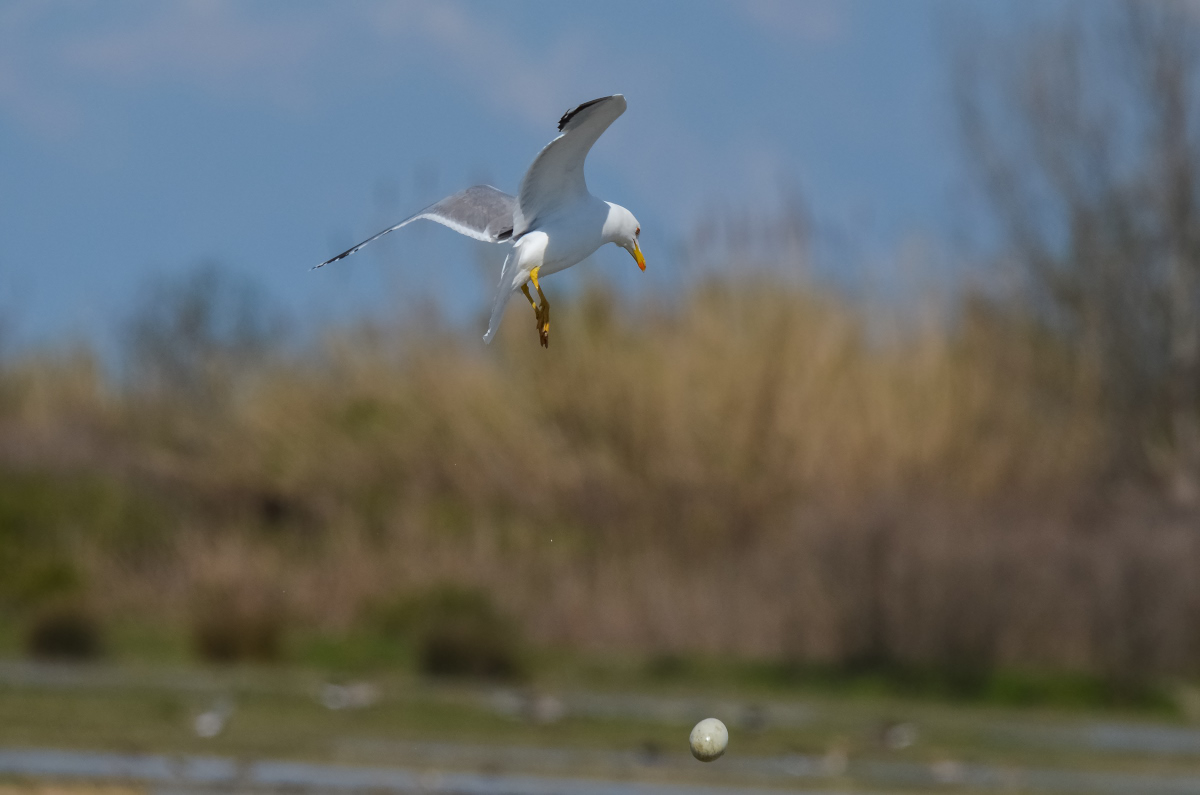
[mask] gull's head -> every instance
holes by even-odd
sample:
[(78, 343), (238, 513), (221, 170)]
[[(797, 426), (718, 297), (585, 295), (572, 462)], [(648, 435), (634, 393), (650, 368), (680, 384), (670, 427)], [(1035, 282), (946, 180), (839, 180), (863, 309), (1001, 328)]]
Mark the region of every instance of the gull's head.
[(604, 226), (604, 236), (606, 240), (626, 249), (634, 258), (640, 269), (644, 271), (646, 267), (645, 260), (640, 249), (640, 226), (633, 214), (622, 206), (609, 203), (610, 210)]

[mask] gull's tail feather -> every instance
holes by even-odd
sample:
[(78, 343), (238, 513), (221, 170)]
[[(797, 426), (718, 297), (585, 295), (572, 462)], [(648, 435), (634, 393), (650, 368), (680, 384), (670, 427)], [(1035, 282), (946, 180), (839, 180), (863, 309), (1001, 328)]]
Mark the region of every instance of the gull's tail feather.
[(489, 344), (497, 332), (507, 304), (516, 289), (513, 271), (517, 258), (517, 252), (514, 248), (506, 258), (503, 266), (499, 283), (494, 297), (488, 329), (483, 338), (485, 343)]
[(512, 289), (503, 289), (497, 293), (494, 303), (488, 329), (483, 338), (485, 343), (490, 344), (497, 331), (507, 304), (514, 292)]

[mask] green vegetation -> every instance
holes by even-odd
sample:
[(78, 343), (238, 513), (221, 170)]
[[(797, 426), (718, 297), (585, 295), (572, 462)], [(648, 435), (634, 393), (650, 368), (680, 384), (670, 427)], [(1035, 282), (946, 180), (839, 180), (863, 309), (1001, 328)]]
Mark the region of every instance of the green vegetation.
[(513, 621), (499, 612), (485, 592), (449, 585), (441, 585), (374, 610), (382, 638), (409, 641), (414, 650), (418, 670), (425, 675), (468, 677), (503, 680), (519, 680), (524, 675), (524, 663), (521, 659), (521, 642), (518, 629)]
[(84, 660), (99, 657), (103, 651), (102, 629), (87, 607), (74, 600), (60, 600), (40, 606), (31, 618), (26, 632), (25, 649), (35, 657), (53, 659)]

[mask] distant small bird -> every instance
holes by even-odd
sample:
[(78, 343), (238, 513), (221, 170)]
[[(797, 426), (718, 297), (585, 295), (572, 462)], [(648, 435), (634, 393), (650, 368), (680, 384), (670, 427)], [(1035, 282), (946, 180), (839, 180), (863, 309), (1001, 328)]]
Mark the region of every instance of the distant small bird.
[[(624, 96), (619, 94), (586, 102), (564, 113), (557, 126), (562, 133), (542, 150), (525, 173), (516, 198), (488, 185), (475, 186), (446, 198), (315, 267), (319, 268), (351, 255), (378, 238), (421, 218), (434, 221), (465, 235), (487, 242), (500, 243), (512, 241), (512, 248), (505, 261), (493, 301), (490, 322), (484, 340), (491, 343), (508, 302), (517, 289), (524, 293), (533, 309), (541, 346), (548, 347), (550, 307), (538, 280), (576, 264), (606, 243), (613, 243), (629, 251), (643, 272), (646, 266), (639, 244), (640, 226), (630, 210), (590, 195), (584, 177), (584, 161), (595, 141), (628, 107)], [(537, 292), (540, 303), (529, 293), (529, 282)]]
[(369, 707), (375, 704), (379, 698), (379, 690), (373, 685), (364, 681), (342, 685), (327, 682), (321, 689), (319, 699), (326, 708), (331, 710), (354, 709)]
[(220, 698), (211, 709), (197, 716), (194, 721), (193, 727), (197, 736), (206, 739), (215, 737), (223, 731), (234, 710), (234, 706), (231, 700), (227, 698)]
[(889, 750), (902, 750), (912, 746), (918, 739), (918, 730), (916, 725), (910, 722), (900, 722), (888, 720), (883, 722), (879, 727), (878, 734), (880, 745)]

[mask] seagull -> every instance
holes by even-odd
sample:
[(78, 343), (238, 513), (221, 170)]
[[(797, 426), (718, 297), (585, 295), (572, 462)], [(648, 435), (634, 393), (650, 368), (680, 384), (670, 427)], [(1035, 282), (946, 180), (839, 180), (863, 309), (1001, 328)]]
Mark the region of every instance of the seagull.
[[(618, 94), (585, 102), (565, 112), (557, 124), (561, 134), (542, 149), (524, 175), (516, 197), (488, 185), (473, 186), (437, 202), (313, 268), (319, 268), (349, 256), (375, 240), (420, 218), (436, 222), (467, 236), (486, 242), (511, 244), (492, 303), (491, 316), (484, 342), (491, 343), (508, 302), (519, 289), (532, 306), (541, 347), (549, 347), (550, 305), (539, 284), (541, 278), (573, 266), (608, 242), (627, 249), (643, 272), (647, 266), (639, 245), (640, 225), (631, 212), (620, 205), (599, 199), (589, 192), (584, 177), (584, 163), (588, 153), (603, 132), (627, 109), (625, 96)], [(530, 292), (529, 283), (537, 293), (537, 301)]]

